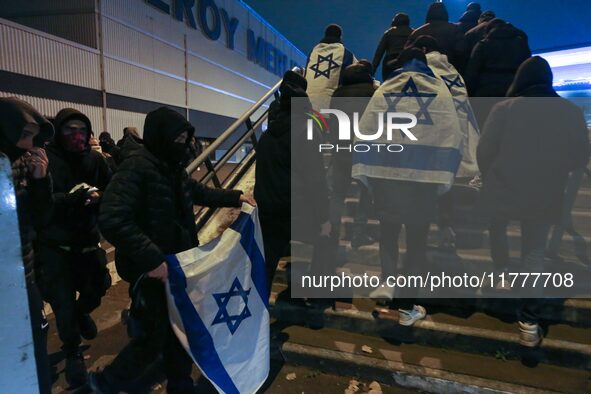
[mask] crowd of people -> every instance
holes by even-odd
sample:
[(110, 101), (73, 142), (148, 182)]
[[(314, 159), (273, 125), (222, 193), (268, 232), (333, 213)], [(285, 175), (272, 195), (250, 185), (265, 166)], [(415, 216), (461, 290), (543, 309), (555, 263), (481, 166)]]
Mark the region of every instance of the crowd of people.
[[(285, 73), (278, 105), (272, 106), (268, 130), (262, 137), (257, 148), (255, 197), (258, 203), (270, 280), (291, 239), (315, 245), (310, 265), (312, 273), (334, 274), (336, 250), (339, 244), (341, 220), (350, 186), (354, 181), (361, 190), (351, 242), (352, 249), (376, 241), (357, 229), (366, 222), (370, 205), (380, 222), (379, 253), (382, 280), (396, 273), (418, 274), (427, 260), (427, 241), (431, 223), (437, 223), (440, 231), (440, 248), (455, 251), (456, 241), (453, 219), (454, 206), (452, 186), (460, 180), (479, 190), (482, 211), (490, 220), (490, 252), (495, 272), (506, 272), (510, 261), (507, 227), (510, 220), (521, 224), (521, 259), (524, 266), (539, 272), (545, 258), (547, 238), (551, 225), (559, 228), (572, 207), (573, 198), (563, 201), (568, 178), (578, 180), (589, 159), (588, 131), (581, 109), (555, 93), (551, 68), (543, 58), (531, 54), (526, 33), (496, 16), (493, 10), (482, 12), (479, 4), (471, 2), (458, 23), (450, 23), (445, 4), (438, 2), (430, 5), (424, 25), (413, 30), (408, 14), (398, 13), (378, 44), (373, 61), (359, 60), (343, 44), (341, 27), (334, 24), (328, 26), (322, 39), (312, 50), (302, 74), (292, 71)], [(360, 154), (352, 150), (332, 151), (327, 169), (316, 144), (315, 150), (298, 141), (306, 138), (306, 114), (325, 109), (338, 109), (350, 115), (359, 113), (361, 132), (374, 132), (379, 127), (375, 120), (389, 103), (398, 111), (402, 108), (417, 115), (418, 123), (412, 130), (417, 133), (420, 147), (407, 140), (401, 158), (392, 159), (388, 154)], [(370, 293), (371, 298), (392, 300), (390, 306), (399, 309), (399, 324), (409, 326), (426, 316), (426, 308), (416, 302), (417, 290), (382, 286)], [(539, 320), (541, 299), (527, 299), (516, 313), (521, 345), (535, 348), (543, 340)], [(400, 263), (398, 241), (403, 226), (406, 234), (406, 256)], [(331, 142), (338, 133), (315, 130), (320, 141)], [(427, 120), (425, 107), (431, 103), (439, 111)], [(305, 106), (290, 106), (290, 101), (305, 98), (310, 99)], [(382, 82), (375, 79), (376, 71), (381, 64)], [(367, 99), (343, 103), (342, 97)]]
[[(276, 101), (270, 106), (268, 128), (258, 143), (254, 198), (237, 190), (212, 189), (192, 179), (184, 169), (201, 151), (193, 126), (179, 113), (164, 106), (146, 115), (142, 137), (134, 127), (125, 128), (123, 138), (116, 143), (107, 131), (96, 137), (89, 116), (67, 107), (49, 120), (27, 103), (15, 98), (0, 98), (0, 151), (11, 163), (16, 198), (40, 392), (51, 392), (51, 379), (46, 347), (47, 323), (42, 312), (44, 301), (51, 305), (66, 361), (65, 374), (70, 388), (89, 384), (97, 393), (118, 393), (136, 379), (162, 354), (170, 393), (192, 393), (191, 361), (168, 324), (164, 286), (168, 273), (165, 257), (199, 245), (192, 206), (238, 207), (243, 203), (258, 204), (266, 258), (268, 282), (272, 282), (279, 259), (286, 254), (291, 239), (314, 244), (313, 267), (334, 270), (345, 199), (353, 178), (359, 183), (361, 192), (355, 228), (363, 227), (372, 204), (380, 222), (380, 257), (383, 275), (392, 275), (399, 258), (398, 239), (404, 225), (407, 251), (404, 263), (411, 272), (425, 260), (430, 223), (439, 223), (443, 247), (454, 248), (452, 184), (457, 176), (482, 180), (482, 195), (490, 210), (491, 256), (496, 267), (504, 267), (509, 259), (506, 231), (509, 220), (519, 220), (522, 228), (522, 259), (535, 262), (542, 258), (549, 227), (562, 219), (563, 195), (569, 173), (585, 168), (589, 156), (587, 130), (580, 109), (557, 95), (552, 86), (552, 72), (546, 60), (531, 56), (526, 33), (472, 2), (458, 23), (450, 23), (444, 3), (431, 4), (424, 26), (412, 30), (409, 16), (399, 12), (379, 43), (373, 61), (359, 60), (342, 44), (342, 28), (332, 23), (320, 43), (313, 49), (303, 74), (289, 70), (284, 76)], [(328, 176), (322, 156), (308, 144), (294, 144), (293, 133), (304, 133), (309, 110), (339, 106), (337, 98), (357, 97), (369, 100), (399, 93), (413, 76), (418, 90), (435, 98), (447, 109), (446, 127), (437, 129), (438, 141), (446, 141), (449, 166), (439, 170), (444, 174), (437, 182), (391, 165), (388, 177), (376, 176), (356, 153), (344, 151), (332, 156)], [(83, 338), (90, 341), (98, 335), (92, 314), (111, 285), (106, 256), (100, 244), (103, 239), (114, 245), (117, 274), (130, 284), (131, 315), (136, 324), (129, 343), (104, 370), (88, 374), (80, 345)], [(376, 290), (375, 298), (397, 299), (401, 325), (409, 326), (426, 315), (426, 308), (416, 303), (414, 292), (396, 295), (390, 288)], [(518, 313), (522, 344), (536, 347), (542, 339), (538, 321), (539, 302), (531, 301)], [(501, 103), (472, 113), (468, 97), (511, 97)], [(554, 97), (558, 103), (552, 115), (533, 109), (527, 97)], [(353, 249), (375, 240), (356, 230), (352, 242)], [(293, 112), (292, 99), (309, 100), (304, 111)], [(349, 113), (374, 111), (368, 106), (340, 109)], [(305, 207), (308, 215), (292, 215), (292, 204)], [(419, 129), (433, 136), (437, 124)], [(383, 82), (373, 79), (381, 63)], [(296, 153), (306, 160), (291, 160)]]

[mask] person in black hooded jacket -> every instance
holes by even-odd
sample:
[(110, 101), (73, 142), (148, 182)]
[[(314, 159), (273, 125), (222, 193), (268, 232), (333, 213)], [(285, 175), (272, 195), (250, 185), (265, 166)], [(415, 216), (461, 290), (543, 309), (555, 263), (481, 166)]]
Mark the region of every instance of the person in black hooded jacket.
[(38, 229), (48, 221), (52, 208), (52, 190), (51, 177), (48, 171), (48, 158), (43, 146), (54, 134), (53, 125), (28, 103), (13, 97), (11, 98), (0, 98), (0, 162), (8, 159), (12, 176), (20, 237), (22, 259), (29, 307), (29, 311), (34, 347), (34, 356), (36, 364), (39, 393), (44, 394), (51, 394), (51, 380), (49, 362), (47, 355), (47, 322), (43, 314), (43, 303), (35, 279), (33, 243)]
[(413, 30), (410, 26), (410, 19), (408, 15), (404, 13), (398, 13), (395, 16), (389, 29), (385, 31), (376, 50), (373, 60), (372, 65), (373, 68), (372, 75), (374, 75), (382, 60), (382, 79), (384, 82), (392, 71), (387, 65), (389, 62), (397, 58), (404, 48), (409, 36), (412, 34)]
[[(310, 150), (311, 143), (303, 143), (305, 130), (303, 113), (292, 114), (292, 98), (307, 99), (305, 112), (309, 112), (311, 108), (306, 92), (306, 79), (293, 71), (288, 71), (284, 75), (280, 89), (280, 96), (267, 130), (261, 137), (256, 149), (257, 158), (254, 195), (259, 207), (259, 215), (263, 236), (268, 280), (271, 285), (279, 259), (284, 256), (291, 238), (314, 244), (315, 260), (324, 263), (319, 256), (326, 251), (326, 236), (330, 234), (329, 213), (329, 200), (326, 176), (322, 159), (317, 150)], [(292, 131), (292, 124), (301, 124), (303, 128)], [(291, 133), (301, 131), (302, 139)], [(292, 154), (301, 159), (292, 161)], [(291, 234), (292, 228), (298, 230)], [(292, 206), (298, 214), (292, 212)], [(298, 215), (303, 211), (307, 215)]]
[[(550, 66), (544, 59), (536, 56), (525, 61), (519, 68), (507, 95), (514, 98), (502, 102), (493, 107), (484, 127), (477, 150), (477, 160), (483, 176), (482, 199), (491, 217), (490, 232), (491, 256), (497, 271), (506, 271), (509, 258), (508, 242), (506, 231), (509, 220), (518, 220), (521, 225), (521, 257), (524, 264), (522, 272), (539, 272), (542, 267), (549, 226), (560, 222), (563, 204), (563, 197), (569, 172), (585, 167), (589, 159), (589, 147), (588, 134), (582, 111), (574, 104), (558, 96), (552, 86), (553, 78)], [(539, 300), (533, 298), (528, 300), (519, 314), (520, 341), (524, 346), (536, 347), (541, 341), (541, 331), (539, 325)]]
[(464, 33), (458, 25), (449, 22), (449, 17), (447, 9), (444, 3), (432, 3), (429, 8), (426, 19), (426, 23), (422, 26), (414, 30), (409, 38), (408, 42), (412, 42), (421, 36), (426, 35), (431, 36), (437, 40), (442, 53), (447, 55), (450, 62), (462, 75), (465, 68), (465, 60), (466, 46)]
[(459, 26), (463, 33), (465, 33), (479, 24), (479, 19), (481, 15), (481, 7), (479, 3), (472, 2), (468, 4), (466, 10), (459, 20), (457, 24)]
[(486, 26), (487, 33), (485, 38), (476, 44), (471, 54), (466, 71), (465, 77), (470, 96), (479, 97), (504, 97), (519, 67), (531, 54), (527, 38), (523, 32), (509, 23), (497, 18), (489, 22)]
[[(98, 393), (118, 393), (143, 374), (148, 366), (162, 353), (164, 360), (164, 368), (168, 379), (167, 393), (193, 393), (193, 382), (191, 378), (192, 361), (178, 341), (169, 324), (164, 283), (169, 275), (165, 255), (178, 253), (199, 246), (193, 210), (194, 205), (214, 207), (240, 207), (242, 202), (254, 203), (254, 199), (235, 190), (212, 189), (191, 178), (185, 170), (189, 142), (195, 128), (179, 113), (164, 106), (146, 115), (143, 145), (128, 137), (122, 148), (122, 162), (104, 194), (99, 220), (102, 235), (116, 248), (115, 259), (117, 270), (122, 279), (130, 283), (130, 295), (132, 299), (132, 317), (141, 323), (143, 334), (133, 338), (130, 342), (104, 370), (90, 375), (90, 385)], [(134, 310), (144, 310), (143, 314), (133, 316)]]
[[(353, 120), (353, 113), (358, 113), (360, 119), (376, 89), (372, 75), (372, 65), (366, 60), (360, 60), (359, 62), (346, 68), (343, 74), (343, 85), (336, 90), (332, 97), (330, 108), (343, 111)], [(336, 250), (339, 241), (341, 218), (344, 209), (344, 205), (352, 179), (352, 152), (346, 151), (333, 152), (329, 174), (329, 181), (331, 193), (330, 206), (333, 246)], [(363, 230), (371, 204), (368, 190), (363, 183), (358, 182), (360, 190), (360, 199), (351, 240), (352, 246), (356, 248), (371, 241)], [(332, 138), (330, 144), (339, 144), (336, 124), (333, 124), (334, 117), (330, 117), (330, 128), (334, 131), (329, 134)]]
[(495, 12), (489, 10), (482, 13), (479, 18), (476, 26), (469, 30), (465, 33), (466, 45), (466, 52), (468, 59), (476, 44), (481, 40), (485, 38), (486, 34), (486, 29), (489, 22), (496, 18)]
[[(86, 383), (86, 368), (79, 347), (82, 337), (89, 340), (97, 336), (97, 328), (89, 314), (99, 306), (111, 282), (106, 265), (106, 254), (99, 244), (100, 238), (97, 221), (100, 198), (110, 179), (111, 172), (102, 154), (91, 149), (89, 142), (92, 130), (91, 122), (85, 115), (74, 109), (67, 108), (60, 111), (54, 119), (56, 134), (54, 140), (48, 146), (49, 170), (52, 176), (54, 205), (49, 223), (40, 229), (36, 245), (36, 275), (43, 298), (50, 304), (55, 315), (58, 331), (66, 358), (66, 378), (71, 387), (77, 387)], [(77, 185), (86, 185), (74, 191)], [(76, 291), (80, 294), (76, 301)]]

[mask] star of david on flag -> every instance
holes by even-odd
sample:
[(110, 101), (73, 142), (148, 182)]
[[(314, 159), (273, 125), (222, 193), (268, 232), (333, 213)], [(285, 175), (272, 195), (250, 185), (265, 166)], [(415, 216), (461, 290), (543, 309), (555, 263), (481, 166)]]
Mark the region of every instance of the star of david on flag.
[(407, 82), (399, 93), (393, 92), (383, 94), (389, 102), (389, 111), (397, 112), (396, 106), (398, 105), (403, 98), (415, 98), (418, 106), (418, 110), (415, 115), (417, 119), (417, 123), (420, 124), (433, 125), (433, 121), (428, 109), (431, 104), (437, 95), (437, 93), (433, 93), (419, 92), (419, 91), (412, 77), (410, 77)]
[[(225, 293), (221, 293), (213, 294), (219, 308), (218, 312), (213, 320), (212, 325), (224, 323), (227, 324), (228, 328), (233, 335), (243, 320), (251, 316), (251, 314), (248, 308), (248, 296), (251, 290), (244, 290), (237, 277), (235, 278), (229, 291)], [(228, 311), (228, 304), (233, 297), (238, 297), (243, 301), (244, 306), (241, 312), (235, 315), (230, 315)]]
[[(330, 80), (330, 75), (332, 70), (337, 69), (341, 66), (333, 60), (334, 55), (335, 54), (331, 53), (325, 56), (318, 54), (316, 63), (310, 66), (310, 68), (314, 73), (314, 79), (319, 78), (317, 77), (323, 76)], [(321, 70), (321, 65), (324, 63), (328, 63), (328, 65), (325, 69)]]
[(267, 379), (270, 363), (268, 294), (263, 242), (256, 208), (244, 203), (241, 213), (231, 226), (219, 237), (209, 243), (166, 258), (169, 268), (169, 277), (167, 285), (167, 298), (170, 323), (180, 343), (205, 375), (220, 393), (251, 394), (257, 392)]

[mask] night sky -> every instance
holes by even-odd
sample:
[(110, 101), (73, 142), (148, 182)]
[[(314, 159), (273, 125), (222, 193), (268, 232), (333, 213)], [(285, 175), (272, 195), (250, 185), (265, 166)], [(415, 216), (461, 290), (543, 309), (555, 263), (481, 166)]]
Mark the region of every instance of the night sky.
[[(383, 32), (388, 28), (395, 13), (403, 11), (410, 15), (412, 27), (418, 27), (424, 23), (426, 12), (431, 0), (244, 0), (306, 54), (322, 37), (325, 26), (330, 23), (337, 23), (343, 27), (345, 45), (359, 58), (372, 58), (376, 47)], [(497, 15), (522, 29), (529, 35), (530, 45), (534, 52), (553, 48), (579, 46), (586, 44), (591, 45), (591, 0), (481, 0), (482, 10), (492, 9)], [(444, 0), (450, 15), (450, 21), (457, 21), (470, 1), (462, 0)]]

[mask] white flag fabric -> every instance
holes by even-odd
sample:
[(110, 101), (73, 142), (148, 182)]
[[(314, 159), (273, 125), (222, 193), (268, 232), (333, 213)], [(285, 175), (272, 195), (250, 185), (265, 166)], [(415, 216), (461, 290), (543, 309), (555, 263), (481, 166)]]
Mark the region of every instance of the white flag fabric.
[[(379, 139), (370, 142), (378, 144), (399, 144), (403, 146), (403, 151), (398, 153), (387, 152), (384, 148), (379, 152), (354, 152), (353, 157), (353, 165), (352, 176), (367, 184), (367, 178), (375, 178), (440, 184), (440, 191), (445, 191), (451, 187), (462, 157), (461, 152), (462, 134), (452, 96), (444, 82), (434, 74), (432, 70), (420, 61), (414, 60), (394, 72), (393, 76), (384, 82), (373, 95), (359, 123), (359, 129), (362, 134), (368, 135), (375, 134), (381, 123), (384, 131)], [(399, 130), (386, 133), (386, 113), (410, 113), (417, 117), (417, 125), (408, 130), (418, 139), (412, 140)], [(356, 137), (355, 143), (367, 143)]]
[(307, 93), (314, 109), (317, 110), (329, 107), (330, 99), (336, 89), (340, 86), (342, 71), (348, 66), (357, 62), (353, 54), (340, 43), (320, 43), (314, 47), (307, 60), (305, 71), (305, 77), (307, 81)]
[(180, 342), (203, 373), (221, 393), (254, 393), (264, 384), (269, 372), (269, 320), (264, 252), (261, 231), (256, 208), (244, 203), (241, 213), (232, 225), (217, 239), (207, 244), (175, 255), (167, 256), (169, 267), (169, 276), (167, 288), (169, 314), (171, 325)]
[(447, 56), (436, 51), (433, 51), (426, 54), (429, 67), (445, 82), (453, 97), (463, 135), (462, 152), (462, 160), (456, 177), (473, 177), (479, 173), (479, 169), (476, 159), (476, 151), (480, 135), (477, 121), (470, 103), (466, 86), (464, 80), (452, 64), (448, 60)]

